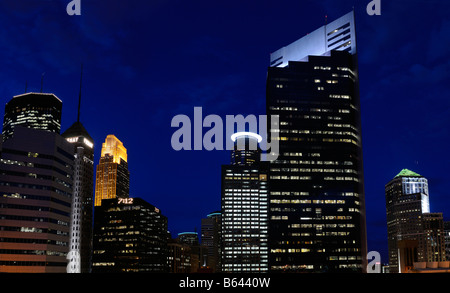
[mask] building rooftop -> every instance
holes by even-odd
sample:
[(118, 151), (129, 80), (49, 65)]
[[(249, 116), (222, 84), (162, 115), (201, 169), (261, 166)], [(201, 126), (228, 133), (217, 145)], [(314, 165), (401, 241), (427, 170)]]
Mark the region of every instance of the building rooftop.
[(416, 173), (412, 171), (407, 169), (404, 169), (398, 174), (393, 178), (402, 177), (422, 177), (421, 175)]

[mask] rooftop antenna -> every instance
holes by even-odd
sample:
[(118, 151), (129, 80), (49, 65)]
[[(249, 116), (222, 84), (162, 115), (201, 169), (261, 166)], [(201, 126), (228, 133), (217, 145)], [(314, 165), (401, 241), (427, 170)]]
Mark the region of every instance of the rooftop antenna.
[(80, 113), (81, 97), (82, 82), (83, 68), (83, 64), (81, 64), (81, 68), (80, 83), (79, 98), (78, 103), (78, 107), (77, 122), (79, 122), (80, 118)]
[(41, 80), (41, 91), (39, 92), (43, 93), (43, 81), (45, 73), (46, 72), (42, 73)]
[(327, 15), (325, 15), (325, 25), (327, 25)]

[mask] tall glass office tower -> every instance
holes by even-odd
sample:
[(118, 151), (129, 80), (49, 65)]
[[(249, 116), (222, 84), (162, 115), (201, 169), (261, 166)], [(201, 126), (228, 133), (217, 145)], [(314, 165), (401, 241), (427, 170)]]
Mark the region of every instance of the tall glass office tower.
[[(268, 272), (268, 205), (267, 162), (260, 162), (260, 150), (256, 146), (260, 137), (254, 133), (242, 132), (231, 137), (235, 140), (235, 147), (232, 153), (231, 165), (222, 165), (222, 196), (221, 200), (222, 212), (221, 235), (221, 260), (222, 272)], [(253, 149), (250, 144), (255, 145)]]
[(270, 132), (279, 131), (279, 158), (270, 164), (269, 178), (270, 194), (270, 270), (274, 272), (290, 271), (295, 272), (301, 271), (316, 272), (347, 271), (363, 272), (366, 268), (366, 234), (359, 95), (359, 85), (354, 16), (351, 12), (272, 54), (267, 78), (266, 103), (268, 115), (279, 115), (279, 124), (277, 129), (268, 128)]

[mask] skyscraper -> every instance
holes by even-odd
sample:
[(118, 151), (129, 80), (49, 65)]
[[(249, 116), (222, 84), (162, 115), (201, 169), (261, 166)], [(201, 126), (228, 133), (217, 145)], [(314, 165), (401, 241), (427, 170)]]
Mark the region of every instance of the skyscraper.
[(279, 155), (277, 160), (271, 162), (269, 175), (270, 195), (270, 271), (307, 271), (311, 272), (334, 271), (365, 271), (367, 252), (360, 115), (359, 94), (359, 82), (354, 17), (351, 12), (272, 54), (267, 76), (266, 105), (268, 115), (280, 115), (277, 130), (268, 125), (269, 133), (279, 131)]
[(404, 168), (402, 171), (386, 184), (385, 188), (387, 223), (389, 262), (389, 271), (393, 273), (402, 273), (413, 267), (411, 263), (405, 263), (399, 248), (401, 244), (407, 241), (417, 244), (414, 248), (416, 253), (413, 260), (420, 262), (445, 261), (445, 246), (443, 218), (441, 213), (430, 213), (430, 209), (428, 185), (428, 180), (424, 177), (414, 172)]
[(70, 232), (70, 220), (73, 186), (73, 167), (74, 163), (73, 146), (58, 134), (53, 132), (16, 126), (13, 135), (0, 146), (0, 272), (33, 273), (66, 273), (67, 262), (66, 257), (69, 250)]
[(74, 179), (72, 203), (71, 226), (71, 236), (69, 256), (68, 272), (79, 273), (85, 273), (90, 272), (91, 264), (92, 238), (93, 206), (93, 179), (94, 147), (93, 140), (84, 127), (81, 122), (77, 121), (62, 134), (65, 139), (73, 145), (75, 157), (74, 172)]
[(210, 268), (214, 272), (220, 272), (220, 244), (221, 216), (221, 212), (214, 212), (207, 215), (207, 217), (201, 220), (201, 242), (203, 246), (205, 246), (207, 251), (206, 266)]
[(108, 135), (104, 143), (102, 144), (101, 157), (97, 166), (96, 172), (95, 193), (95, 206), (101, 206), (102, 199), (117, 198), (129, 198), (129, 175), (127, 159), (127, 151), (122, 142), (113, 135)]
[(221, 207), (222, 211), (221, 228), (221, 272), (268, 272), (268, 267), (268, 190), (267, 177), (268, 171), (267, 162), (260, 162), (260, 150), (257, 146), (260, 139), (259, 135), (248, 132), (242, 132), (232, 136), (235, 146), (232, 154), (231, 165), (222, 165), (222, 186)]
[(167, 219), (158, 208), (140, 198), (112, 198), (110, 199), (103, 199), (101, 206), (95, 206), (93, 266), (92, 271), (94, 273), (148, 272), (167, 272), (167, 240), (168, 236), (167, 225)]
[(47, 93), (27, 93), (15, 96), (6, 104), (3, 125), (3, 142), (10, 138), (13, 135), (15, 126), (21, 126), (29, 128), (44, 130), (60, 134), (62, 105), (62, 101), (53, 94)]
[(62, 134), (65, 139), (73, 145), (75, 158), (73, 191), (70, 233), (70, 248), (68, 256), (68, 262), (67, 273), (89, 273), (91, 270), (92, 244), (93, 206), (93, 186), (94, 143), (92, 138), (84, 127), (80, 120), (81, 92), (81, 78), (80, 80), (80, 88), (78, 104), (77, 121)]

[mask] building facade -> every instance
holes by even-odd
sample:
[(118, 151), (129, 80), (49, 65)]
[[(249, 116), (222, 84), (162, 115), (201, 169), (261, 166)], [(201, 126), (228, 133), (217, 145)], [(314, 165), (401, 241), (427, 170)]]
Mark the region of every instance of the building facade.
[(167, 219), (159, 209), (140, 198), (114, 198), (103, 200), (101, 206), (94, 206), (94, 213), (93, 261), (92, 273), (98, 273), (146, 272), (168, 272), (168, 266), (167, 244), (168, 240)]
[(416, 243), (414, 260), (421, 263), (432, 262), (441, 262), (446, 260), (445, 251), (445, 242), (444, 223), (442, 213), (430, 213), (430, 206), (428, 184), (428, 180), (424, 177), (414, 172), (404, 168), (400, 173), (393, 178), (385, 187), (389, 260), (390, 272), (395, 273), (403, 273), (413, 268), (410, 261), (406, 266), (401, 253), (401, 244), (407, 241)]
[(331, 51), (345, 51), (353, 55), (357, 55), (356, 36), (356, 30), (354, 12), (352, 11), (333, 21), (321, 27), (290, 44), (279, 49), (270, 54), (270, 67), (287, 67), (290, 61), (306, 61), (309, 56), (321, 56)]
[(214, 272), (220, 272), (220, 266), (221, 268), (220, 259), (220, 243), (221, 235), (220, 237), (221, 225), (221, 212), (214, 212), (207, 215), (207, 217), (201, 220), (201, 242), (207, 251), (206, 262), (206, 266)]
[(169, 239), (168, 246), (168, 273), (191, 273), (191, 249), (190, 245), (184, 243), (180, 243), (177, 239)]
[(95, 206), (100, 206), (103, 199), (120, 198), (129, 198), (129, 173), (127, 159), (127, 151), (122, 142), (113, 135), (108, 135), (104, 143), (102, 144), (101, 157), (97, 166), (96, 171), (95, 194)]
[(73, 169), (74, 163), (73, 146), (57, 133), (48, 131), (27, 128), (15, 125), (14, 130), (14, 135), (9, 137), (1, 146), (0, 159), (0, 272), (31, 273), (65, 273), (67, 265), (66, 258), (69, 250), (72, 195), (73, 189)]
[(357, 62), (356, 57), (345, 51), (331, 51), (322, 56), (309, 56), (305, 62), (290, 61), (286, 67), (269, 67), (267, 81), (267, 114), (272, 115), (279, 115), (279, 128), (269, 131), (278, 131), (280, 143), (278, 159), (270, 163), (270, 209), (271, 253), (270, 262), (272, 271), (364, 271), (366, 267), (366, 258), (367, 252), (360, 115)]
[(424, 257), (423, 261), (430, 262), (443, 262), (447, 260), (446, 252), (445, 239), (445, 233), (443, 215), (442, 213), (426, 213), (422, 215), (422, 229), (423, 229), (421, 237), (419, 239), (419, 249), (424, 252)]
[(257, 146), (257, 136), (251, 133), (244, 132), (239, 136), (235, 138), (235, 147), (232, 153), (231, 165), (222, 165), (221, 228), (221, 271), (238, 273), (259, 272), (267, 272), (269, 263), (268, 230), (268, 168), (266, 162), (259, 162), (260, 152), (258, 147), (252, 148), (251, 143)]
[(93, 210), (94, 186), (94, 145), (93, 140), (80, 121), (77, 121), (62, 134), (67, 141), (72, 144), (75, 158), (74, 167), (74, 177), (70, 234), (70, 248), (68, 258), (68, 262), (67, 272), (72, 273), (89, 273), (91, 269), (92, 243)]
[(62, 102), (60, 99), (53, 94), (45, 93), (27, 93), (15, 96), (6, 104), (3, 125), (3, 142), (10, 138), (13, 135), (15, 126), (22, 126), (28, 128), (39, 129), (57, 133), (60, 133), (61, 124)]
[(367, 264), (367, 251), (362, 150), (359, 93), (359, 81), (354, 13), (351, 12), (300, 39), (272, 53), (267, 78), (266, 99), (267, 115), (279, 115), (279, 125), (272, 129), (268, 124), (269, 133), (279, 132), (279, 158), (270, 163), (269, 179), (270, 191), (270, 271), (275, 272), (290, 272), (365, 271)]

